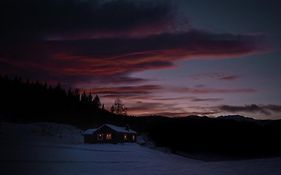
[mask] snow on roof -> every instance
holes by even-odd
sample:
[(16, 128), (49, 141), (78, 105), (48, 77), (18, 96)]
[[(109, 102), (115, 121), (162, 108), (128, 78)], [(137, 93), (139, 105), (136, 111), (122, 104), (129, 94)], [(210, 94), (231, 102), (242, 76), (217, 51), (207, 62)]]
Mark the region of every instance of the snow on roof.
[(136, 134), (136, 132), (130, 129), (128, 131), (125, 127), (121, 127), (109, 124), (105, 124), (101, 126), (100, 127), (91, 129), (87, 129), (84, 133), (85, 135), (89, 135), (94, 133), (96, 131), (105, 126), (106, 126), (112, 129), (117, 132), (124, 133), (131, 133)]
[(127, 133), (132, 133), (136, 134), (136, 132), (130, 129), (127, 130), (126, 127), (121, 127), (109, 124), (105, 124), (102, 126), (101, 127), (105, 126), (104, 125), (118, 132)]
[(97, 129), (97, 128), (93, 129), (87, 129), (86, 132), (85, 130), (83, 134), (85, 135), (89, 135), (94, 133)]

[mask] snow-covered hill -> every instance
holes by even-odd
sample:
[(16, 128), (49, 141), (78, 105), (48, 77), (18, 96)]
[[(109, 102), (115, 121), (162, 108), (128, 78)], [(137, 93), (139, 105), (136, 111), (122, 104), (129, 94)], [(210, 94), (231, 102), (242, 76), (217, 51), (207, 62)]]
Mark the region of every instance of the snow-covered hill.
[[(203, 161), (190, 159), (176, 155), (162, 152), (135, 144), (84, 144), (80, 142), (81, 136), (80, 131), (72, 127), (65, 125), (41, 124), (21, 125), (7, 124), (1, 125), (2, 130), (4, 128), (5, 132), (1, 132), (0, 161), (0, 172), (4, 174), (51, 175), (106, 175), (110, 174), (123, 175), (182, 175), (227, 175), (281, 175), (281, 158), (262, 159), (237, 161), (203, 162)], [(14, 142), (2, 140), (12, 136), (17, 140), (18, 131), (22, 130), (22, 140), (24, 137), (29, 138), (28, 142)], [(33, 131), (34, 128), (39, 128), (48, 128), (43, 133)], [(61, 134), (56, 134), (56, 132), (51, 132), (58, 127)], [(47, 139), (46, 142), (42, 142), (42, 139)], [(6, 131), (10, 127), (9, 133)], [(43, 137), (39, 140), (37, 137)], [(71, 140), (73, 137), (73, 143)]]
[(53, 143), (74, 144), (83, 143), (82, 130), (80, 130), (70, 125), (59, 124), (53, 123), (38, 123), (26, 124), (4, 123), (0, 123), (0, 138), (2, 142), (6, 142), (29, 143)]

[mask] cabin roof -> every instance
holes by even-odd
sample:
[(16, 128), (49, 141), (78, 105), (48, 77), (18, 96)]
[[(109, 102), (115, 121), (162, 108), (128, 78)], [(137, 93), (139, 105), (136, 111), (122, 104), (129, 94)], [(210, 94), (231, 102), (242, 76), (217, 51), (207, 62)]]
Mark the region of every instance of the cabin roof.
[(86, 132), (85, 130), (83, 134), (85, 135), (89, 135), (94, 133), (97, 129), (96, 128), (94, 129), (87, 129)]
[(136, 132), (130, 129), (127, 130), (125, 127), (121, 127), (109, 124), (105, 124), (106, 126), (118, 132), (125, 133), (132, 133), (136, 134)]
[(103, 124), (103, 125), (97, 128), (87, 129), (84, 133), (85, 135), (89, 135), (92, 134), (101, 128), (105, 126), (106, 126), (117, 132), (122, 133), (127, 133), (136, 134), (136, 132), (130, 129), (128, 131), (125, 127), (121, 127), (110, 124)]

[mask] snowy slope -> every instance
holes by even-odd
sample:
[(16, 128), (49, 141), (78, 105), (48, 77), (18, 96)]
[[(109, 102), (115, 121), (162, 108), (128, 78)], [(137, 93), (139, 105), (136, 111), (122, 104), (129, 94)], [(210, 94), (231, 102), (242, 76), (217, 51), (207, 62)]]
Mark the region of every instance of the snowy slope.
[(70, 125), (57, 124), (53, 123), (39, 123), (25, 124), (5, 123), (1, 123), (0, 126), (0, 137), (1, 141), (9, 142), (26, 143), (79, 143), (83, 143), (82, 130), (80, 130)]
[[(52, 175), (105, 175), (109, 174), (124, 175), (179, 175), (183, 174), (190, 175), (263, 175), (281, 175), (281, 158), (262, 159), (252, 160), (235, 161), (207, 162), (185, 158), (183, 157), (154, 150), (135, 144), (95, 144), (69, 143), (69, 139), (71, 134), (65, 131), (65, 136), (69, 136), (65, 139), (66, 143), (60, 142), (49, 137), (56, 137), (61, 138), (56, 135), (52, 136), (47, 136), (49, 143), (43, 143), (40, 139), (27, 142), (11, 142), (1, 141), (0, 152), (0, 172), (6, 172), (3, 174)], [(78, 137), (80, 131), (73, 128), (75, 136), (74, 138)], [(15, 126), (14, 130), (18, 130), (19, 126)], [(61, 126), (62, 129), (69, 126)], [(20, 126), (24, 128), (25, 126)], [(4, 138), (2, 133), (2, 138)]]

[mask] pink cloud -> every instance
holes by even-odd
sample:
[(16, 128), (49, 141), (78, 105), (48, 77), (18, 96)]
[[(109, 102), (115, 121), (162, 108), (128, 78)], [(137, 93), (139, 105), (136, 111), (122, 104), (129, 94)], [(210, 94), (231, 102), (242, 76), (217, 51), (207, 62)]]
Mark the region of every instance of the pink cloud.
[[(217, 34), (200, 31), (193, 30), (183, 33), (173, 33), (154, 35), (138, 38), (104, 38), (83, 40), (51, 41), (41, 41), (31, 45), (20, 46), (15, 46), (13, 50), (6, 50), (1, 52), (2, 58), (0, 61), (13, 66), (16, 73), (19, 69), (25, 72), (34, 71), (43, 71), (53, 77), (58, 76), (67, 79), (70, 77), (92, 77), (93, 80), (96, 77), (101, 77), (105, 79), (113, 76), (118, 78), (121, 77), (128, 77), (133, 73), (148, 70), (165, 69), (174, 67), (174, 62), (180, 60), (186, 60), (203, 58), (206, 59), (220, 59), (232, 58), (251, 54), (255, 54), (266, 51), (268, 48), (263, 46), (263, 36), (254, 36), (227, 34)], [(237, 78), (233, 75), (221, 75), (220, 79), (227, 80), (233, 80)]]

